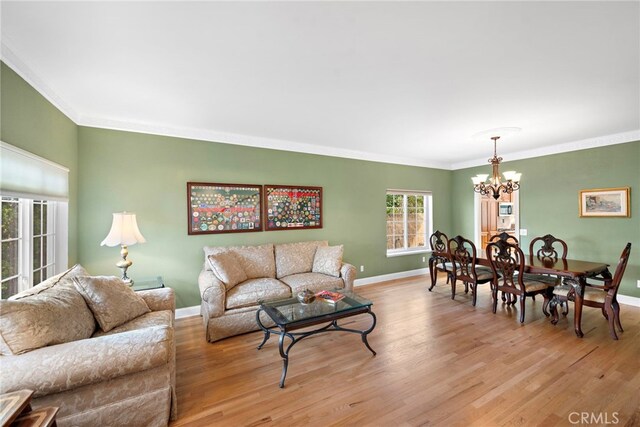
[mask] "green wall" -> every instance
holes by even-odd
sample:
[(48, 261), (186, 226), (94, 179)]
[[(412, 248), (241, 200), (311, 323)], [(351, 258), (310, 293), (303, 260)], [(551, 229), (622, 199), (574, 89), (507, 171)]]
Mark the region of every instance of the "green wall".
[[(470, 177), (481, 171), (488, 172), (489, 165), (454, 172), (230, 145), (136, 133), (78, 127), (7, 66), (1, 63), (0, 139), (70, 168), (69, 241), (69, 264), (80, 262), (94, 274), (117, 274), (118, 249), (98, 246), (110, 228), (111, 213), (126, 210), (135, 212), (147, 243), (130, 247), (132, 277), (162, 275), (168, 285), (176, 288), (179, 308), (198, 304), (197, 276), (203, 261), (202, 246), (210, 245), (253, 244), (268, 242), (289, 242), (313, 239), (327, 239), (332, 244), (345, 244), (345, 260), (366, 269), (357, 277), (366, 277), (426, 267), (421, 255), (385, 258), (385, 189), (392, 188), (434, 191), (434, 227), (453, 234), (473, 235), (473, 194), (470, 190)], [(503, 167), (524, 173), (520, 192), (521, 228), (528, 228), (529, 236), (521, 239), (526, 248), (532, 236), (550, 233), (567, 240), (571, 257), (605, 261), (614, 266), (625, 243), (630, 240), (633, 245), (631, 258), (621, 290), (622, 294), (640, 297), (636, 284), (640, 275), (640, 141), (612, 146), (504, 163)], [(186, 181), (313, 185), (324, 187), (324, 229), (195, 236), (186, 235)], [(578, 218), (578, 191), (583, 188), (631, 186), (632, 217), (627, 219)]]
[[(640, 141), (504, 163), (500, 170), (516, 170), (523, 173), (519, 192), (520, 202), (520, 228), (528, 229), (528, 235), (521, 237), (522, 246), (528, 248), (531, 238), (549, 233), (566, 241), (569, 248), (569, 258), (609, 262), (612, 274), (626, 242), (632, 242), (632, 252), (620, 290), (621, 294), (640, 297), (640, 290), (636, 286), (636, 281), (640, 279)], [(631, 187), (631, 218), (579, 218), (578, 213), (579, 190), (606, 187)], [(481, 172), (488, 173), (490, 165), (453, 171), (453, 192), (454, 196), (452, 214), (453, 232), (473, 237), (473, 205), (474, 195), (471, 189), (471, 177)]]
[(78, 228), (77, 224), (78, 210), (77, 202), (78, 198), (78, 126), (62, 113), (5, 64), (1, 62), (0, 77), (0, 140), (13, 145), (62, 165), (70, 169), (69, 178), (69, 208), (68, 261), (71, 266), (78, 261), (77, 245), (78, 235)]
[[(112, 212), (128, 210), (137, 214), (138, 224), (148, 243), (129, 247), (130, 257), (134, 264), (130, 272), (131, 277), (162, 275), (167, 285), (176, 289), (179, 307), (199, 305), (197, 278), (204, 259), (202, 247), (208, 245), (255, 244), (270, 242), (291, 242), (315, 239), (329, 240), (330, 244), (344, 244), (345, 260), (357, 266), (365, 265), (364, 273), (357, 272), (359, 278), (427, 267), (422, 258), (426, 254), (386, 258), (385, 193), (388, 188), (433, 191), (434, 227), (444, 229), (451, 228), (450, 196), (452, 175), (450, 171), (388, 164), (151, 135), (84, 127), (79, 127), (79, 196), (80, 262), (93, 274), (117, 274), (118, 249), (98, 246), (109, 230)], [(323, 187), (324, 208), (323, 229), (188, 236), (187, 231), (186, 185), (187, 181), (262, 184), (307, 185)]]

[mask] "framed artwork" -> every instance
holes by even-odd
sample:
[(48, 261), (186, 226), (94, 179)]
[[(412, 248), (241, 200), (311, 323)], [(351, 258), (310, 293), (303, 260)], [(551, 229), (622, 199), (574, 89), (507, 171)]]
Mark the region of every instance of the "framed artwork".
[(265, 230), (269, 231), (282, 230), (322, 228), (322, 187), (282, 186), (284, 185), (265, 185), (264, 204)]
[(593, 189), (580, 191), (579, 204), (579, 217), (630, 217), (630, 187), (623, 187), (621, 188)]
[(187, 182), (188, 219), (188, 235), (262, 231), (261, 205), (262, 201), (262, 186), (250, 184), (231, 184)]

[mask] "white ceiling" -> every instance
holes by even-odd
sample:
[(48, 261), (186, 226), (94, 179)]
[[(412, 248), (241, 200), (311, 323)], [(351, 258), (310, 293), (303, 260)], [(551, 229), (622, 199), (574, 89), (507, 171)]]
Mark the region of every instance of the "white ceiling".
[(472, 135), (487, 129), (506, 126), (522, 127), (522, 132), (500, 141), (498, 151), (506, 160), (581, 146), (576, 141), (612, 143), (640, 135), (640, 2), (166, 2), (1, 2), (3, 59), (79, 124), (141, 131), (392, 162), (449, 168), (485, 162), (492, 152), (491, 140), (474, 141)]

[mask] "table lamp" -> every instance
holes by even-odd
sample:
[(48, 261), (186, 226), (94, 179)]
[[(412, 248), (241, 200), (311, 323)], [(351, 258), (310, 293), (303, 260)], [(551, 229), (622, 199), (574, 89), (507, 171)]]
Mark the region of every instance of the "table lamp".
[(127, 275), (127, 270), (132, 264), (132, 260), (127, 260), (128, 250), (127, 246), (133, 244), (146, 242), (145, 238), (143, 237), (138, 228), (135, 213), (122, 212), (120, 213), (113, 213), (113, 220), (110, 231), (105, 239), (101, 242), (101, 246), (107, 246), (112, 247), (120, 245), (122, 250), (120, 252), (122, 259), (115, 265), (122, 270), (122, 280), (132, 286), (133, 282)]

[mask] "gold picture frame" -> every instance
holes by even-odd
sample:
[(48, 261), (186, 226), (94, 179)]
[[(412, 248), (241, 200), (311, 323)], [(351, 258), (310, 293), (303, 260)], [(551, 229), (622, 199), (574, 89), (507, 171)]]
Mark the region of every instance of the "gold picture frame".
[(579, 217), (622, 217), (627, 218), (631, 216), (630, 207), (630, 187), (620, 187), (616, 188), (590, 189), (580, 191), (579, 196)]

